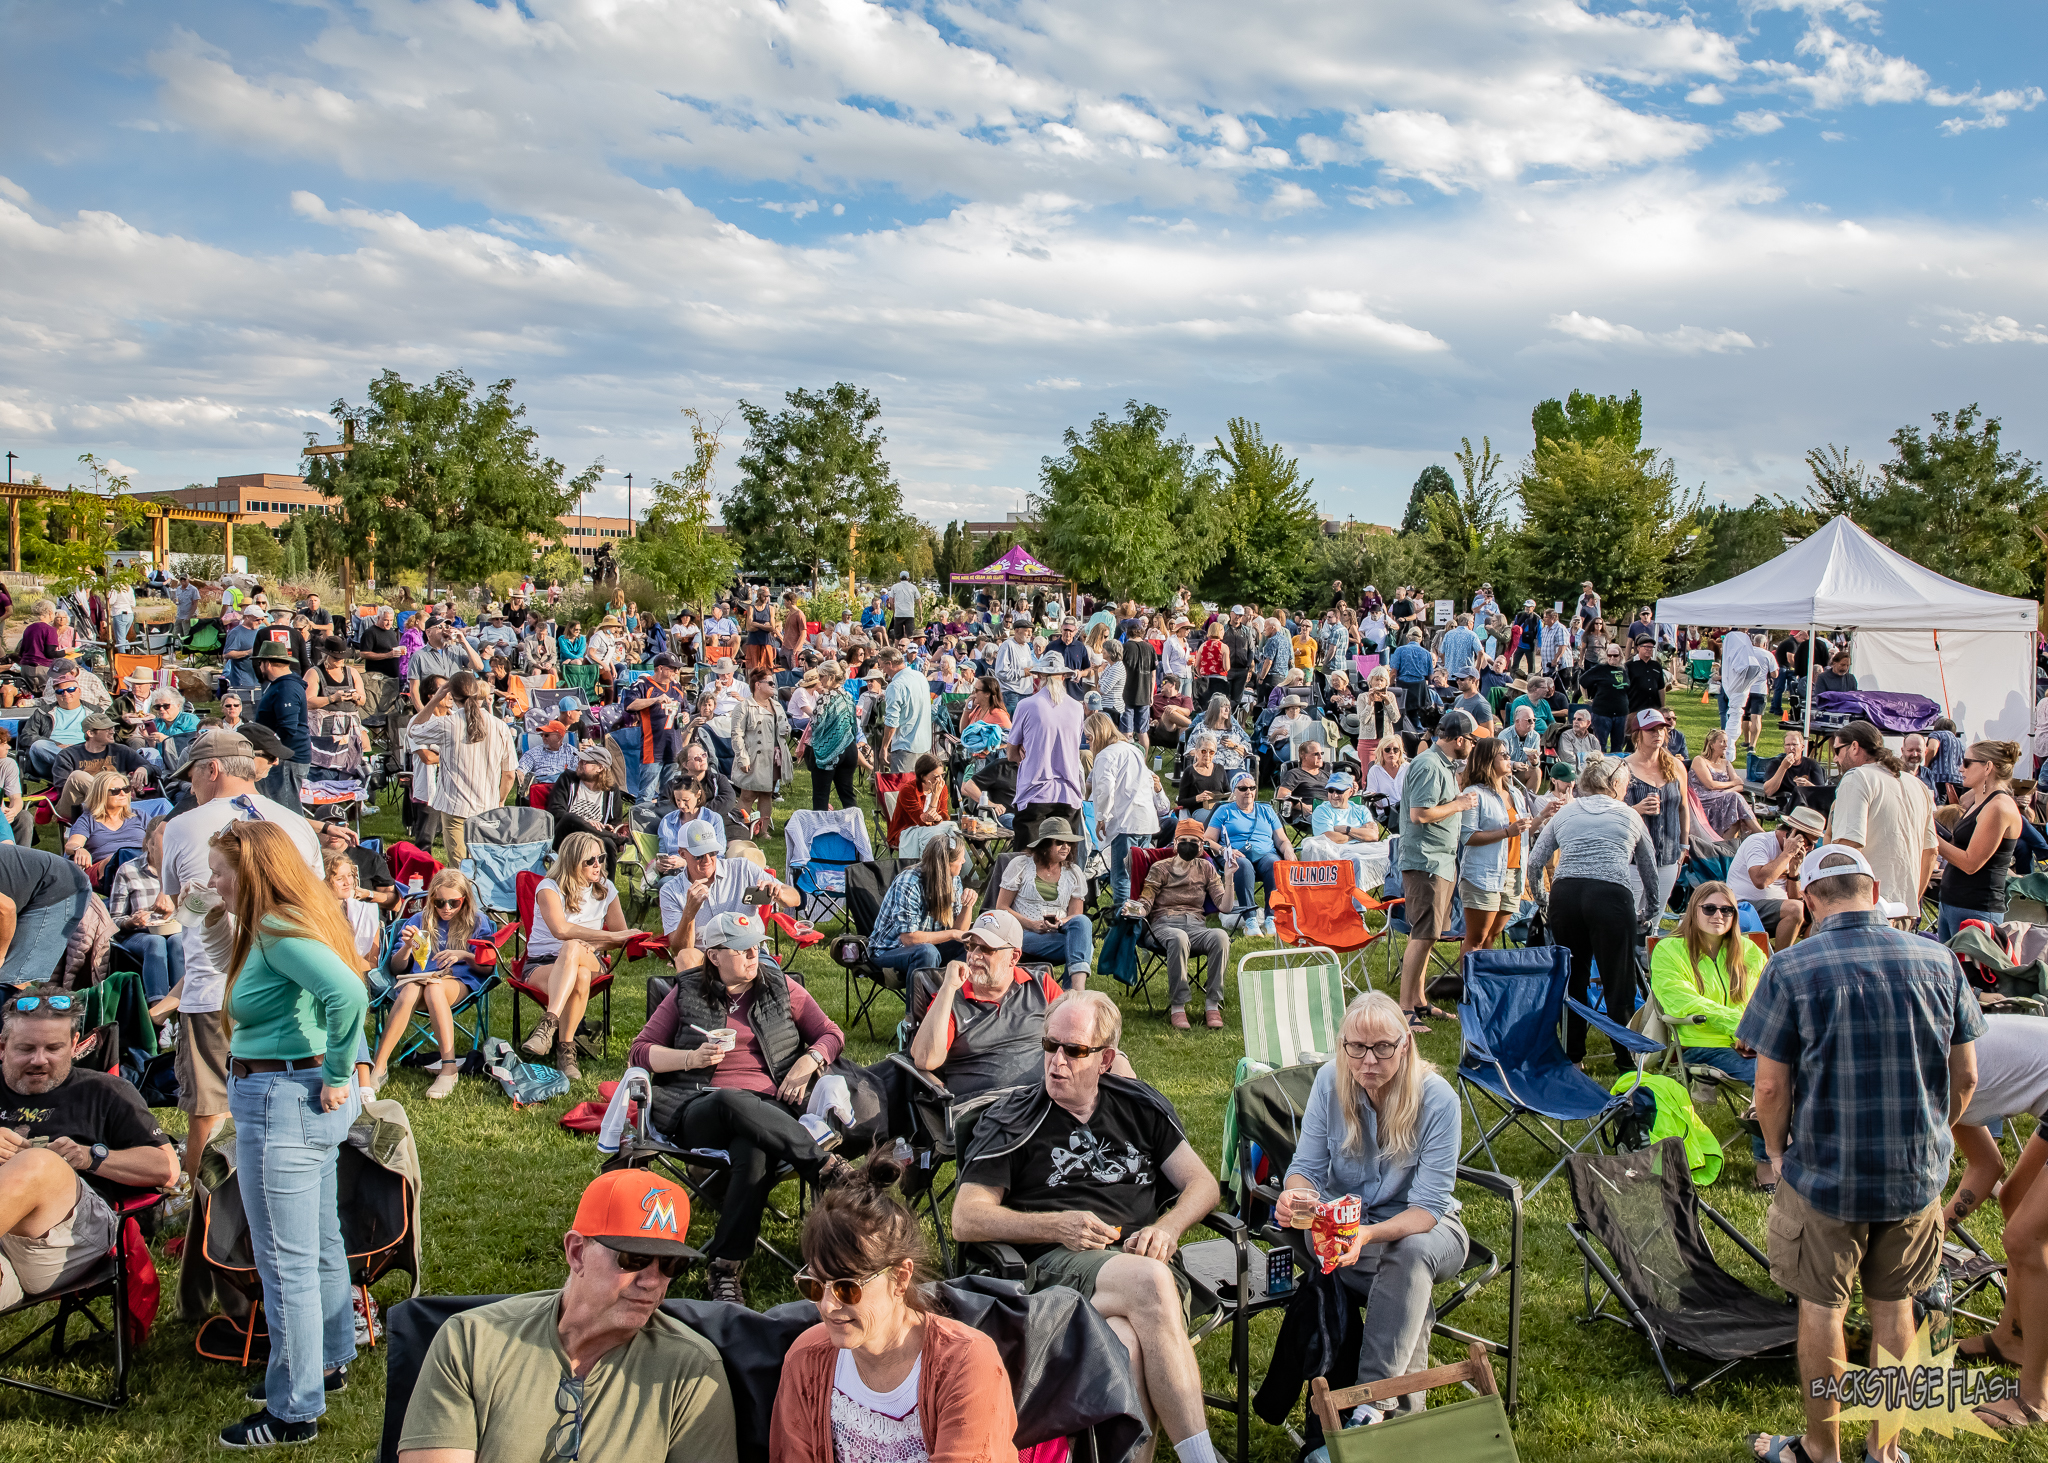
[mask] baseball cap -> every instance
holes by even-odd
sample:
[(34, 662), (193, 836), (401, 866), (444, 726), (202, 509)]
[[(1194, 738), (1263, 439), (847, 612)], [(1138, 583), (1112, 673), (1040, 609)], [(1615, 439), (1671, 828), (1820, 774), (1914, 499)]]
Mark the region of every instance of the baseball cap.
[(544, 734), (548, 733), (566, 735), (568, 729), (560, 720), (551, 720), (543, 725), (541, 730)]
[(1676, 724), (1663, 709), (1655, 708), (1645, 708), (1633, 713), (1629, 719), (1629, 730), (1634, 731), (1649, 729), (1656, 727)]
[(679, 1255), (694, 1259), (702, 1256), (685, 1242), (690, 1222), (690, 1205), (686, 1189), (659, 1174), (643, 1168), (627, 1168), (599, 1175), (583, 1192), (571, 1227), (575, 1231), (615, 1251), (637, 1254)]
[[(731, 911), (717, 915), (699, 925), (696, 934), (696, 944), (699, 949), (726, 949), (742, 951), (757, 948), (766, 938), (766, 928), (762, 919), (751, 913)], [(693, 822), (692, 827), (710, 826)]]
[(278, 734), (270, 727), (253, 723), (241, 729), (244, 736), (251, 746), (253, 754), (277, 762), (283, 762), (293, 760)]
[(201, 731), (189, 745), (184, 761), (173, 775), (180, 780), (190, 780), (193, 770), (199, 763), (216, 759), (247, 758), (254, 756), (254, 749), (248, 738), (240, 732), (221, 727), (215, 727)]
[(1020, 950), (1023, 931), (1018, 917), (1006, 910), (989, 910), (978, 916), (966, 933), (992, 948)]
[(86, 715), (82, 723), (82, 728), (87, 731), (96, 730), (110, 730), (115, 728), (116, 724), (112, 718), (103, 712), (93, 711)]
[[(1875, 879), (1874, 872), (1864, 855), (1858, 850), (1843, 844), (1825, 844), (1809, 853), (1801, 863), (1798, 881), (1803, 888), (1816, 880), (1858, 874)], [(1823, 868), (1824, 862), (1833, 866)], [(1813, 811), (1807, 808), (1794, 811)]]
[(1553, 760), (1546, 770), (1546, 776), (1551, 779), (1576, 780), (1579, 770), (1572, 762), (1563, 759)]
[(660, 669), (664, 668), (677, 669), (680, 664), (674, 656), (667, 654), (656, 655), (652, 663), (653, 669)]
[(1455, 708), (1444, 713), (1439, 720), (1436, 730), (1436, 740), (1450, 738), (1471, 736), (1476, 728), (1476, 723), (1470, 714)]
[(682, 844), (685, 853), (692, 857), (702, 857), (713, 854), (722, 856), (725, 852), (726, 842), (722, 829), (699, 818), (683, 825)]
[(1326, 781), (1326, 789), (1332, 792), (1347, 791), (1356, 786), (1356, 780), (1351, 774), (1344, 772), (1338, 772), (1332, 774)]
[(1234, 615), (1241, 615), (1246, 613), (1244, 606), (1240, 604), (1231, 606), (1230, 613)]

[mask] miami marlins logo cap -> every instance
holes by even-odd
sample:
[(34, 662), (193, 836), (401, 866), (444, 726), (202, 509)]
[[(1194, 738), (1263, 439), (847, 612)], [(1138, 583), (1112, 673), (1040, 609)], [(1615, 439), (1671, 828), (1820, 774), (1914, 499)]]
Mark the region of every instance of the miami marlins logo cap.
[(643, 1169), (622, 1169), (602, 1174), (584, 1190), (571, 1228), (619, 1252), (702, 1258), (699, 1252), (685, 1243), (690, 1223), (690, 1209), (687, 1192), (674, 1182)]

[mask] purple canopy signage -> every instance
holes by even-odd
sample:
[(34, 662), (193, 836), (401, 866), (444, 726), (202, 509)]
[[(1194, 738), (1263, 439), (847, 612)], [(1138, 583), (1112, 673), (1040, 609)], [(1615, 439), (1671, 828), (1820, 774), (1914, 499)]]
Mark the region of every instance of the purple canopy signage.
[(1013, 547), (1000, 558), (979, 571), (955, 573), (950, 576), (950, 583), (956, 585), (1059, 585), (1065, 583), (1065, 576), (1049, 568), (1036, 559), (1021, 544)]

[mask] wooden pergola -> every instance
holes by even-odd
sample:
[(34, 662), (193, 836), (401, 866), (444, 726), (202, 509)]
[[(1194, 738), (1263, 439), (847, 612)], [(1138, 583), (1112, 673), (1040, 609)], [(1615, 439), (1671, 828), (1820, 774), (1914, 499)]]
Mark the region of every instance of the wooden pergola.
[[(220, 524), (223, 534), (223, 564), (232, 567), (234, 525), (242, 519), (242, 514), (206, 511), (146, 500), (143, 507), (149, 516), (151, 548), (155, 563), (160, 567), (166, 564), (169, 553), (170, 524), (175, 520)], [(8, 505), (8, 563), (10, 572), (21, 572), (21, 504), (26, 501), (62, 499), (64, 492), (46, 486), (9, 483), (0, 485), (0, 496), (4, 496)]]

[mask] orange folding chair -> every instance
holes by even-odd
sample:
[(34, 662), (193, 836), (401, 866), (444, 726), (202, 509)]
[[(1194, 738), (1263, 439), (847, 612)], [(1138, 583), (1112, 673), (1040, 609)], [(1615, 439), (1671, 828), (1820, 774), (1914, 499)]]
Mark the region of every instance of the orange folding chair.
[(1346, 987), (1361, 992), (1371, 988), (1367, 950), (1388, 937), (1392, 921), (1384, 919), (1377, 933), (1365, 927), (1367, 914), (1387, 907), (1358, 890), (1355, 865), (1348, 860), (1326, 861), (1283, 861), (1275, 864), (1274, 887), (1269, 901), (1278, 939), (1295, 946), (1324, 946), (1337, 954)]

